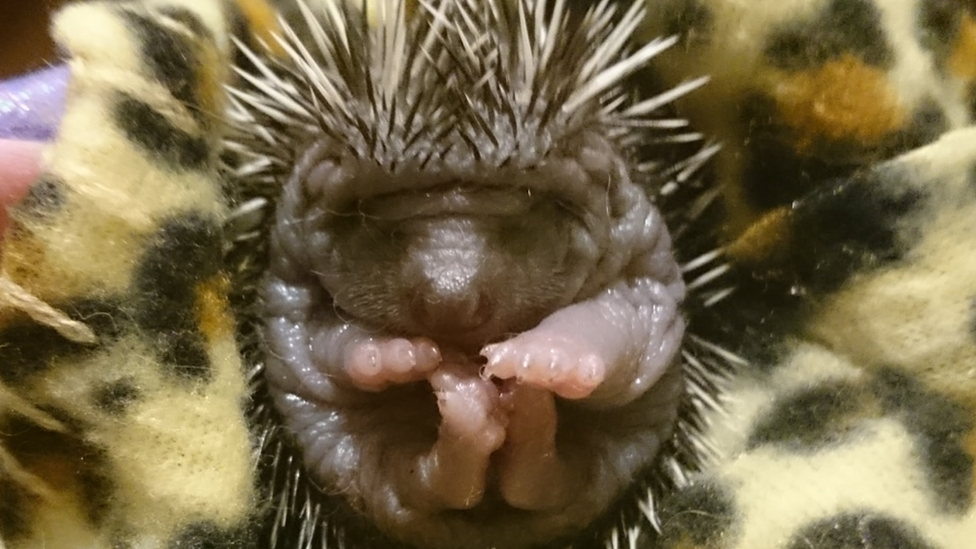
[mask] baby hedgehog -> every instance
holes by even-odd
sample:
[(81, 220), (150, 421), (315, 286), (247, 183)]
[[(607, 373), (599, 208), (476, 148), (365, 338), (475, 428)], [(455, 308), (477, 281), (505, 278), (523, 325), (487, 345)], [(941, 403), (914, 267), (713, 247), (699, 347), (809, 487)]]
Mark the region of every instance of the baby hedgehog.
[[(595, 520), (648, 468), (673, 429), (684, 384), (678, 357), (685, 326), (681, 311), (685, 288), (662, 215), (648, 197), (652, 177), (636, 168), (640, 150), (655, 140), (666, 142), (684, 122), (656, 114), (663, 105), (700, 84), (699, 80), (652, 98), (635, 100), (623, 81), (674, 42), (664, 38), (632, 50), (630, 41), (644, 14), (643, 0), (625, 9), (605, 0), (577, 12), (564, 0), (386, 0), (354, 8), (343, 2), (298, 3), (296, 22), (283, 21), (277, 41), (243, 49), (239, 86), (231, 92), (237, 133), (231, 146), (244, 160), (235, 175), (244, 195), (263, 197), (240, 211), (272, 207), (258, 292), (263, 380), (283, 430), (299, 452), (305, 489), (338, 500), (393, 539), (436, 549), (524, 548), (570, 535)], [(273, 503), (286, 507), (304, 498), (294, 483)]]

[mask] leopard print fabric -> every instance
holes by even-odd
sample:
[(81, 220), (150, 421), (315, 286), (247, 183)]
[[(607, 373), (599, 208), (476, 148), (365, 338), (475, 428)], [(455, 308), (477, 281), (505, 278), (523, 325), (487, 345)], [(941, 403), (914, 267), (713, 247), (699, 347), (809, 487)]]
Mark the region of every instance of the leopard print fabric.
[[(660, 59), (649, 79), (674, 84), (708, 73), (713, 81), (678, 104), (681, 114), (724, 145), (710, 169), (724, 212), (715, 223), (736, 291), (713, 308), (713, 327), (743, 360), (705, 434), (716, 451), (707, 467), (657, 503), (660, 514), (619, 535), (614, 544), (646, 549), (969, 548), (976, 537), (976, 414), (976, 128), (971, 128), (976, 99), (976, 7), (962, 0), (650, 0), (646, 37), (678, 33), (681, 43)], [(80, 3), (61, 12), (53, 29), (73, 72), (59, 137), (48, 152), (45, 172), (15, 211), (3, 244), (2, 280), (23, 291), (19, 302), (6, 295), (0, 317), (0, 543), (10, 549), (239, 547), (258, 544), (255, 526), (270, 507), (255, 487), (255, 466), (245, 412), (249, 396), (228, 299), (231, 290), (220, 260), (229, 201), (219, 172), (220, 141), (226, 131), (224, 85), (232, 80), (233, 37), (268, 39), (274, 28), (273, 11), (261, 0)], [(95, 338), (70, 330), (80, 322)]]
[(648, 33), (679, 33), (682, 44), (657, 67), (664, 81), (677, 82), (697, 73), (713, 76), (707, 92), (687, 97), (681, 109), (697, 126), (722, 140), (724, 149), (713, 165), (725, 208), (726, 251), (738, 274), (740, 294), (726, 303), (726, 319), (740, 318), (736, 349), (748, 362), (724, 397), (729, 407), (710, 424), (718, 455), (712, 466), (662, 503), (663, 548), (833, 549), (860, 548), (948, 549), (972, 547), (976, 536), (976, 476), (976, 199), (976, 5), (960, 1), (809, 0), (742, 3), (726, 0), (674, 0), (656, 3)]
[[(247, 398), (245, 373), (235, 340), (235, 322), (228, 305), (228, 277), (222, 272), (222, 224), (227, 213), (218, 172), (224, 89), (231, 57), (230, 31), (237, 23), (224, 5), (192, 2), (80, 4), (64, 9), (56, 19), (53, 33), (67, 53), (72, 76), (59, 136), (48, 152), (45, 171), (13, 213), (3, 245), (2, 279), (61, 313), (63, 322), (37, 323), (30, 316), (38, 307), (6, 305), (0, 312), (0, 538), (8, 548), (232, 547), (248, 541), (256, 507), (250, 437), (243, 413)], [(95, 337), (68, 339), (58, 327), (70, 320), (82, 322)]]

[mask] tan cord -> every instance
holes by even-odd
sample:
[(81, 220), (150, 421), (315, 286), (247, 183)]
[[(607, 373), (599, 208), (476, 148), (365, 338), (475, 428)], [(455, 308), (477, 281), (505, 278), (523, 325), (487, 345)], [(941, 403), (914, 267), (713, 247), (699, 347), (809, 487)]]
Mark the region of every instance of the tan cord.
[(0, 274), (0, 309), (8, 307), (22, 311), (39, 323), (52, 328), (65, 338), (77, 343), (86, 344), (95, 344), (98, 340), (96, 334), (84, 323), (72, 319), (65, 314), (32, 295), (25, 289), (16, 283), (5, 272)]
[(31, 421), (38, 426), (49, 431), (63, 433), (67, 431), (66, 427), (59, 421), (44, 411), (36, 407), (27, 400), (14, 392), (0, 382), (0, 412), (13, 412)]
[[(63, 424), (41, 410), (37, 408), (5, 386), (0, 383), (0, 411), (9, 411), (19, 414), (39, 426), (49, 431), (62, 432), (66, 430)], [(37, 496), (48, 499), (52, 498), (54, 493), (50, 487), (42, 480), (22, 467), (16, 457), (0, 444), (0, 477), (6, 477)], [(4, 548), (0, 539), (0, 549)], [(0, 493), (0, 498), (6, 497)]]
[(14, 456), (0, 445), (0, 474), (4, 475), (20, 486), (28, 490), (37, 496), (50, 500), (54, 498), (54, 493), (50, 487), (42, 480), (22, 467)]

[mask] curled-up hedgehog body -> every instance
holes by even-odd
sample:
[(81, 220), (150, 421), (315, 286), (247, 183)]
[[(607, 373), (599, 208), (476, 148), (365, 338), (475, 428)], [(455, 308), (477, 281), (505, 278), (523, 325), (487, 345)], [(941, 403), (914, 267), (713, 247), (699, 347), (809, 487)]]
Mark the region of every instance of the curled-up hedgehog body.
[[(624, 10), (607, 1), (573, 14), (564, 0), (440, 0), (415, 6), (396, 0), (357, 10), (342, 3), (298, 4), (296, 23), (284, 22), (277, 41), (249, 49), (233, 99), (238, 133), (232, 146), (243, 158), (234, 177), (247, 219), (251, 203), (268, 214), (255, 239), (239, 238), (250, 250), (240, 270), (252, 275), (255, 300), (244, 330), (261, 392), (274, 404), (256, 409), (275, 511), (270, 531), (274, 546), (288, 535), (302, 547), (318, 540), (340, 540), (362, 517), (391, 538), (426, 548), (526, 548), (572, 535), (604, 514), (673, 441), (685, 384), (680, 353), (685, 327), (681, 307), (686, 291), (663, 216), (650, 197), (655, 185), (639, 167), (639, 150), (655, 139), (674, 143), (680, 121), (656, 116), (657, 108), (701, 82), (636, 101), (622, 82), (672, 42), (664, 39), (631, 49), (630, 37), (643, 15), (642, 1)], [(705, 156), (684, 165), (692, 170)]]

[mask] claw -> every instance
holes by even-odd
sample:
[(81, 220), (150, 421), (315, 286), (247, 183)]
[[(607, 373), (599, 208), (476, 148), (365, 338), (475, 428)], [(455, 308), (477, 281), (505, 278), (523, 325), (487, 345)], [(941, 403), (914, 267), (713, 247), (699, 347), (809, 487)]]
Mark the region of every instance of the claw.
[(481, 372), (482, 378), (493, 377), (504, 379), (514, 379), (519, 383), (551, 391), (562, 397), (576, 399), (588, 397), (602, 382), (606, 374), (606, 367), (602, 358), (581, 343), (546, 333), (537, 333), (529, 331), (503, 343), (486, 346), (480, 353), (488, 359)]
[(345, 368), (353, 384), (361, 389), (369, 391), (379, 391), (392, 384), (399, 384), (422, 380), (441, 363), (441, 353), (434, 343), (424, 338), (409, 340), (401, 338), (385, 340), (361, 342), (353, 345), (348, 352)]

